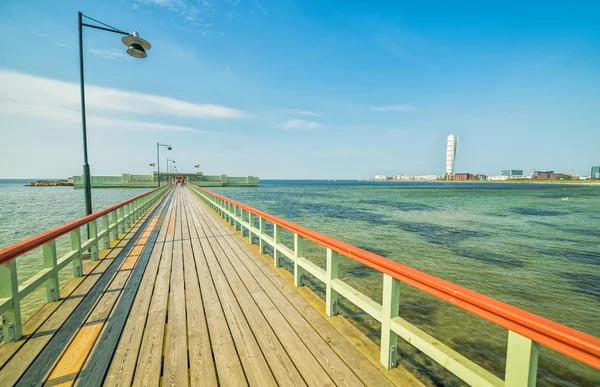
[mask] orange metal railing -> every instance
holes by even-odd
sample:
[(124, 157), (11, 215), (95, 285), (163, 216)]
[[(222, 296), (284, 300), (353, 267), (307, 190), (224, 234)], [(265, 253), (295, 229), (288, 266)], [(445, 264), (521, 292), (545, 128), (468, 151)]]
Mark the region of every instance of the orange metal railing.
[[(441, 300), (445, 301), (518, 334), (596, 369), (600, 370), (600, 338), (582, 332), (468, 289), (362, 249), (291, 222), (200, 187), (194, 186), (193, 189), (212, 205), (246, 227), (256, 233), (260, 231), (251, 224), (244, 222), (244, 211), (272, 223), (289, 231), (392, 277), (397, 280), (421, 290)], [(239, 208), (242, 215), (237, 217)]]

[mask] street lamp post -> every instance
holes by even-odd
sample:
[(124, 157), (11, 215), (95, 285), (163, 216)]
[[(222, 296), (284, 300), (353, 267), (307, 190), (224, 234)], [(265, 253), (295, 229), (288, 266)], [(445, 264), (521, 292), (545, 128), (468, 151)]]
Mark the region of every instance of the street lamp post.
[(169, 162), (175, 163), (175, 161), (170, 159), (167, 159), (167, 168), (168, 168), (167, 172), (169, 176), (170, 177), (171, 177), (170, 174), (171, 173), (170, 170), (170, 166)]
[(158, 185), (160, 188), (160, 164), (159, 147), (167, 147), (167, 150), (172, 150), (172, 146), (171, 145), (161, 144), (158, 141), (157, 143), (157, 156), (158, 174)]
[[(92, 214), (91, 181), (90, 168), (88, 163), (87, 142), (85, 102), (84, 77), (83, 54), (83, 44), (82, 37), (83, 27), (87, 27), (114, 33), (125, 35), (121, 40), (128, 47), (127, 52), (130, 55), (137, 58), (144, 58), (147, 56), (146, 51), (150, 49), (151, 45), (145, 40), (139, 37), (137, 32), (128, 33), (117, 29), (99, 21), (84, 15), (80, 12), (78, 12), (79, 48), (80, 81), (81, 103), (83, 142), (84, 163), (83, 168), (83, 176), (84, 190), (86, 209), (86, 215)], [(88, 24), (82, 21), (83, 17), (93, 21), (104, 26)]]

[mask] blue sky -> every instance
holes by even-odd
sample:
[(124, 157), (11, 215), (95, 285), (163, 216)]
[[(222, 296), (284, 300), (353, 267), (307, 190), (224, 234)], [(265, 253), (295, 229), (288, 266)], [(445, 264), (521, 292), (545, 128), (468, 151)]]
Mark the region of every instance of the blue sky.
[(173, 150), (160, 156), (176, 160), (179, 171), (192, 171), (197, 163), (206, 174), (253, 175), (263, 178), (353, 178), (402, 173), (444, 173), (446, 136), (452, 133), (460, 137), (455, 171), (498, 174), (500, 169), (548, 169), (589, 175), (591, 165), (600, 165), (600, 1), (428, 1), (412, 2), (392, 1), (180, 0), (30, 1), (4, 0), (0, 4), (0, 177), (63, 177), (81, 173), (82, 156), (78, 82), (77, 11), (123, 30), (138, 30), (153, 46), (144, 61), (128, 57), (118, 35), (85, 28), (84, 34), (89, 150), (92, 174), (152, 173), (148, 163), (156, 161), (156, 141), (172, 144)]

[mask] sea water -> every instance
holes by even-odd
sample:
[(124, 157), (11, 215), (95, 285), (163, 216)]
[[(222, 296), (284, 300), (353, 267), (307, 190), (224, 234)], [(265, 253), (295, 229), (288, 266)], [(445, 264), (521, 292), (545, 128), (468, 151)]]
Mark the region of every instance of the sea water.
[[(600, 186), (493, 183), (449, 183), (326, 181), (262, 181), (258, 188), (217, 188), (216, 192), (372, 252), (595, 336), (600, 336)], [(401, 285), (400, 316), (500, 377), (504, 376), (507, 330), (406, 285)], [(547, 348), (540, 348), (539, 385), (600, 385), (600, 372), (579, 364)], [(401, 364), (417, 373), (431, 385), (461, 385), (459, 381), (409, 345), (401, 345)], [(376, 301), (381, 302), (382, 275), (350, 259), (341, 259), (340, 277)], [(379, 343), (379, 323), (343, 299), (339, 303), (344, 314), (375, 342)], [(325, 269), (325, 249), (307, 241), (304, 255)], [(308, 284), (324, 298), (324, 286), (309, 276)], [(287, 244), (294, 246), (288, 234)]]
[[(600, 336), (600, 186), (475, 183), (436, 183), (332, 181), (261, 181), (260, 187), (250, 188), (215, 188), (216, 192), (317, 231), (595, 336)], [(401, 285), (400, 316), (460, 353), (501, 377), (504, 373), (507, 331), (495, 325), (406, 285)], [(23, 187), (24, 181), (0, 181), (0, 248), (4, 247), (85, 215), (83, 191), (70, 187)], [(540, 353), (538, 385), (600, 385), (600, 373), (542, 346)], [(427, 385), (462, 385), (460, 381), (417, 350), (401, 341), (400, 364), (416, 373)], [(381, 303), (382, 274), (343, 257), (340, 262), (340, 278)], [(379, 323), (341, 298), (339, 311), (375, 342), (379, 344)], [(92, 189), (95, 211), (146, 191), (142, 189), (122, 189)], [(24, 280), (42, 269), (41, 251), (37, 249), (18, 258), (19, 279)], [(325, 267), (325, 249), (307, 241), (304, 255), (318, 265)], [(23, 309), (25, 315), (36, 309), (46, 299), (42, 287), (24, 300)], [(69, 251), (70, 243), (68, 235), (57, 240), (59, 255)], [(308, 276), (307, 283), (319, 296), (324, 297), (323, 285)], [(68, 268), (61, 271), (61, 285), (72, 275)], [(283, 242), (291, 246), (291, 234), (284, 234)]]

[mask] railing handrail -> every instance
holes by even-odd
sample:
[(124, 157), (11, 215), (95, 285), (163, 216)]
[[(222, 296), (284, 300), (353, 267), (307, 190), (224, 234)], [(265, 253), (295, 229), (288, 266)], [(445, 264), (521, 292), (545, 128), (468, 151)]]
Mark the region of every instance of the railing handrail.
[(349, 244), (257, 209), (206, 189), (193, 185), (198, 189), (254, 214), (290, 231), (383, 273), (390, 275), (400, 281), (417, 288), (437, 298), (450, 303), (489, 321), (520, 334), (532, 340), (600, 370), (600, 338), (585, 333), (471, 290)]
[(160, 187), (138, 195), (106, 208), (52, 229), (34, 236), (22, 241), (4, 248), (0, 250), (0, 264), (10, 261), (25, 253), (43, 245), (47, 242), (66, 234), (71, 231), (103, 216), (110, 213), (115, 210), (134, 201), (154, 192), (163, 187)]

